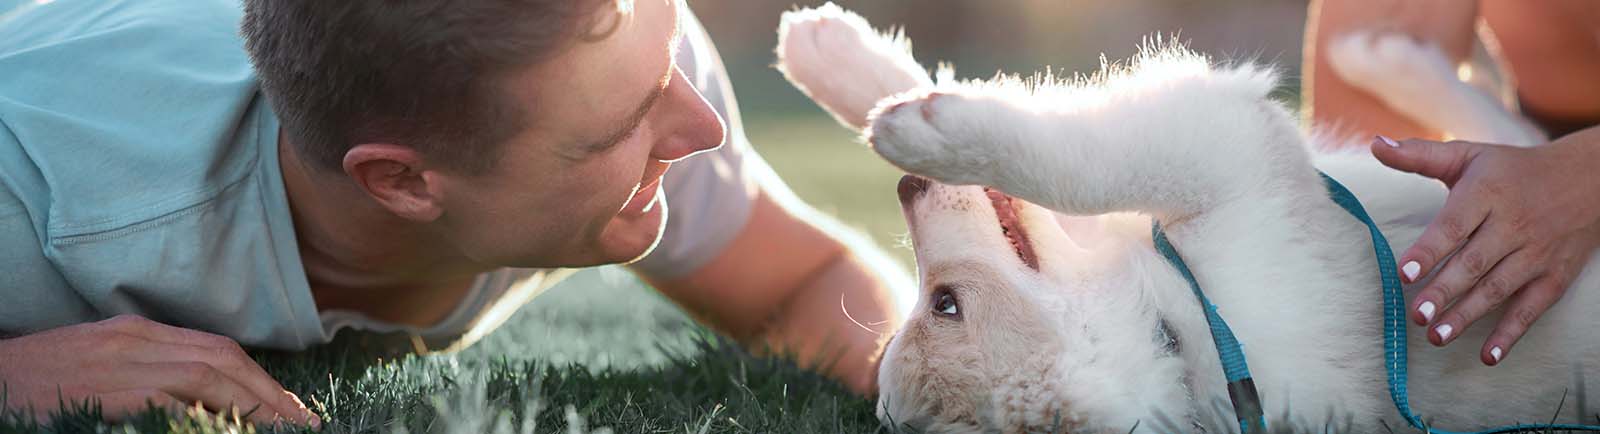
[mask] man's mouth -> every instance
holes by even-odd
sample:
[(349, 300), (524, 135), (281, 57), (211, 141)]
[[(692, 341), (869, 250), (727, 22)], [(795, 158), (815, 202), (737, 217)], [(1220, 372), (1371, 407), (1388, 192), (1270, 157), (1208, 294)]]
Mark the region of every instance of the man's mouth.
[(660, 176), (647, 184), (640, 185), (634, 193), (624, 205), (619, 212), (620, 215), (635, 215), (647, 213), (655, 207), (658, 201), (660, 195), (658, 194), (661, 181)]
[(652, 161), (645, 169), (637, 186), (633, 193), (620, 209), (617, 215), (626, 216), (634, 216), (648, 213), (653, 210), (663, 195), (660, 189), (665, 175), (672, 163), (661, 161)]
[(1023, 205), (1014, 201), (1011, 197), (991, 188), (984, 188), (984, 192), (990, 200), (995, 211), (1004, 236), (1008, 239), (1019, 259), (1030, 268), (1035, 270), (1039, 269), (1037, 256), (1026, 233), (1020, 223), (1018, 208)]

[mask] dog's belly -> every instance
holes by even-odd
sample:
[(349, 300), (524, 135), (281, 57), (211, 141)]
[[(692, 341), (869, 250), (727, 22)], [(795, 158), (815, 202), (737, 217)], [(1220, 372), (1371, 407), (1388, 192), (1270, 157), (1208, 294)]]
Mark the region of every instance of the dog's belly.
[[(1600, 260), (1592, 259), (1561, 300), (1544, 314), (1497, 367), (1486, 366), (1481, 361), (1482, 346), (1503, 316), (1499, 310), (1477, 321), (1446, 347), (1436, 347), (1426, 341), (1426, 330), (1407, 321), (1410, 403), (1415, 413), (1442, 429), (1473, 429), (1511, 424), (1548, 422), (1560, 410), (1556, 423), (1595, 423), (1600, 401), (1586, 396), (1587, 384), (1600, 379), (1600, 270)], [(1319, 159), (1317, 166), (1351, 189), (1380, 224), (1396, 256), (1414, 243), (1442, 205), (1447, 192), (1440, 182), (1387, 169), (1368, 158), (1345, 156)], [(1405, 288), (1408, 303), (1427, 281)], [(1383, 358), (1381, 346), (1375, 342), (1371, 353), (1362, 357)], [(1390, 420), (1404, 424), (1390, 405)], [(1375, 308), (1383, 302), (1375, 297), (1370, 301)]]

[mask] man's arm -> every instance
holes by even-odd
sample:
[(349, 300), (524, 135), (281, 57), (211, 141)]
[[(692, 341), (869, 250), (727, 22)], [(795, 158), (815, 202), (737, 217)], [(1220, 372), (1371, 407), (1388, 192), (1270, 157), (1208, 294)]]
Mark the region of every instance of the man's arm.
[(911, 307), (914, 287), (907, 273), (861, 235), (801, 202), (753, 151), (744, 134), (737, 105), (718, 54), (691, 13), (683, 24), (685, 41), (678, 54), (679, 63), (727, 124), (727, 143), (719, 150), (677, 162), (664, 180), (669, 206), (668, 228), (655, 252), (631, 268), (703, 323), (735, 338), (753, 350), (795, 355), (802, 364), (829, 367), (823, 371), (863, 394), (875, 389), (878, 352)]
[(825, 367), (825, 373), (863, 394), (876, 390), (877, 359), (883, 345), (900, 324), (905, 313), (895, 306), (907, 305), (914, 290), (906, 272), (863, 238), (795, 199), (787, 192), (764, 187), (753, 203), (750, 217), (738, 235), (710, 262), (684, 277), (661, 280), (646, 278), (655, 287), (674, 300), (702, 322), (741, 341), (749, 348), (793, 355), (805, 366)]

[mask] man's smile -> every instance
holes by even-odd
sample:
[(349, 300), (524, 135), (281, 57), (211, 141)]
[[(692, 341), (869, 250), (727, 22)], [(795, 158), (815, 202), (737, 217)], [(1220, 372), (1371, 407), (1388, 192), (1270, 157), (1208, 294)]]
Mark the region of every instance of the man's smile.
[(622, 206), (618, 213), (619, 216), (635, 216), (648, 213), (653, 211), (658, 200), (662, 196), (659, 192), (661, 188), (661, 182), (671, 163), (656, 163), (661, 165), (660, 169), (650, 168), (646, 171), (647, 180), (636, 186), (631, 196)]

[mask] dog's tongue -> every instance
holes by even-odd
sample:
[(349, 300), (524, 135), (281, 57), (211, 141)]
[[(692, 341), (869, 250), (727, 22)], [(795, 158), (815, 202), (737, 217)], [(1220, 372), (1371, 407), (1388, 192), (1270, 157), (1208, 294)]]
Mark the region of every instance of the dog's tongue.
[(1038, 270), (1037, 258), (1025, 231), (1020, 224), (1020, 219), (1017, 213), (1017, 207), (1012, 198), (994, 189), (985, 188), (985, 192), (996, 212), (997, 218), (1003, 233), (1010, 242), (1019, 258), (1029, 267)]

